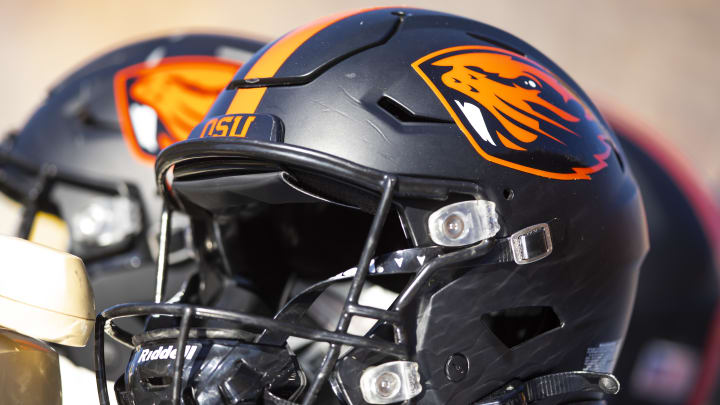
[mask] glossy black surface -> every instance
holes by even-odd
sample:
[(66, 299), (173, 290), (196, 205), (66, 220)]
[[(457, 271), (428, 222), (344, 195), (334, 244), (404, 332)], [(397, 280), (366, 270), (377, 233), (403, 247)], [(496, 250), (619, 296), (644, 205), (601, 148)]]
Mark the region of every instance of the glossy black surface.
[[(185, 388), (182, 394), (186, 402), (201, 405), (243, 403), (258, 403), (263, 397), (266, 387), (272, 387), (270, 391), (282, 398), (289, 398), (304, 385), (304, 378), (300, 374), (295, 358), (284, 347), (265, 346), (241, 343), (236, 340), (190, 338), (186, 346), (182, 382)], [(133, 352), (123, 381), (116, 386), (116, 394), (121, 405), (158, 403), (171, 400), (172, 394), (168, 388), (171, 382), (177, 350), (174, 340), (156, 340), (151, 343), (138, 346)]]
[[(360, 289), (389, 203), (398, 211), (411, 242), (418, 247), (429, 246), (427, 217), (441, 206), (464, 199), (482, 199), (494, 202), (501, 230), (492, 239), (445, 253), (426, 263), (402, 290), (392, 308), (399, 325), (378, 326), (369, 335), (374, 342), (394, 341), (408, 349), (408, 359), (418, 363), (423, 392), (409, 402), (419, 404), (471, 404), (516, 379), (527, 381), (545, 374), (585, 370), (611, 372), (628, 323), (640, 265), (649, 246), (642, 200), (631, 173), (621, 165), (622, 150), (601, 118), (593, 128), (578, 126), (579, 138), (596, 136), (600, 128), (614, 146), (601, 169), (577, 180), (559, 180), (528, 173), (486, 160), (474, 149), (440, 101), (411, 65), (429, 53), (459, 45), (507, 46), (547, 69), (598, 118), (592, 103), (565, 73), (529, 45), (492, 27), (462, 18), (420, 10), (382, 9), (361, 14), (364, 25), (397, 24), (389, 38), (368, 47), (357, 43), (357, 52), (347, 51), (338, 38), (354, 38), (359, 31), (358, 15), (332, 24), (333, 40), (322, 40), (324, 31), (308, 40), (279, 67), (292, 70), (296, 60), (299, 74), (328, 65), (306, 84), (271, 82), (254, 113), (275, 115), (283, 125), (283, 143), (231, 138), (194, 138), (167, 148), (158, 159), (156, 169), (158, 184), (176, 208), (192, 207), (197, 226), (214, 222), (211, 213), (193, 206), (193, 197), (173, 194), (165, 179), (172, 167), (198, 181), (211, 181), (219, 175), (235, 175), (284, 170), (305, 190), (330, 200), (354, 206), (375, 215), (353, 281)], [(505, 346), (483, 322), (483, 316), (507, 309), (548, 306), (557, 315), (560, 325), (512, 347)], [(318, 382), (332, 371), (335, 393), (349, 392), (347, 401), (362, 405), (357, 384), (361, 371), (384, 360), (368, 353), (368, 347), (356, 347), (333, 368), (337, 347), (327, 352), (319, 376), (303, 403), (312, 403)], [(513, 261), (506, 239), (521, 228), (548, 223), (554, 252), (542, 260), (521, 266)], [(566, 162), (598, 151), (590, 140), (564, 150), (529, 150), (527, 158), (551, 162)], [(220, 96), (206, 118), (224, 115), (236, 92), (255, 91), (255, 83), (238, 83)], [(469, 362), (465, 378), (448, 379), (445, 370), (449, 356), (460, 354)], [(346, 321), (356, 309), (353, 294), (348, 294), (336, 333), (344, 332)], [(235, 76), (240, 79), (260, 60), (258, 55)], [(596, 393), (571, 397), (576, 402), (599, 400)], [(564, 403), (562, 397), (551, 397), (537, 404)], [(275, 270), (279, 284), (291, 275)], [(326, 45), (333, 52), (303, 51)], [(328, 66), (329, 55), (345, 55)], [(253, 255), (241, 245), (231, 245), (247, 255)], [(242, 268), (242, 274), (253, 278), (253, 272)]]

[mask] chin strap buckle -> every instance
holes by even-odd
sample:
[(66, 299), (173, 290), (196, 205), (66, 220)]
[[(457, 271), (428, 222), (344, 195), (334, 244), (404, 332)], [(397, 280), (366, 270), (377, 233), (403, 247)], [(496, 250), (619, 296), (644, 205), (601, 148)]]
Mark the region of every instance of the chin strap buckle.
[(619, 392), (620, 384), (616, 377), (611, 374), (583, 371), (572, 371), (540, 376), (524, 382), (519, 380), (510, 383), (477, 402), (473, 405), (526, 405), (552, 397), (569, 394), (585, 392), (593, 392), (614, 395)]

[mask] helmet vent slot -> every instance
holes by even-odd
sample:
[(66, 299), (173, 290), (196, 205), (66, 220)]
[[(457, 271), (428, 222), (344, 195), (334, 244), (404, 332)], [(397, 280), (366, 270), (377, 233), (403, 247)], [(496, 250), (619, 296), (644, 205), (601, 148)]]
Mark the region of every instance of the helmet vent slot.
[(401, 122), (432, 123), (452, 124), (453, 121), (436, 118), (417, 115), (397, 101), (384, 95), (378, 102), (378, 104), (381, 108)]
[(505, 309), (500, 311), (484, 314), (481, 319), (485, 324), (502, 343), (509, 348), (517, 346), (541, 334), (562, 326), (561, 322), (557, 315), (551, 307), (543, 306), (535, 306), (531, 307), (521, 307)]
[(616, 158), (617, 158), (619, 164), (622, 171), (625, 172), (625, 164), (623, 159), (616, 146), (613, 143), (612, 149)]

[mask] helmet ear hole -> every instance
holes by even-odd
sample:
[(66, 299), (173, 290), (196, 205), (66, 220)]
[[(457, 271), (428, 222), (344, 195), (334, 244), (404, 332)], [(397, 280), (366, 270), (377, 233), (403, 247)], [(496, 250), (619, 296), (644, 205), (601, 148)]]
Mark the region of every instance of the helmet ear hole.
[(481, 318), (483, 322), (502, 343), (510, 349), (546, 332), (563, 326), (553, 308), (546, 306), (534, 306), (532, 307), (523, 307), (511, 308), (485, 314)]

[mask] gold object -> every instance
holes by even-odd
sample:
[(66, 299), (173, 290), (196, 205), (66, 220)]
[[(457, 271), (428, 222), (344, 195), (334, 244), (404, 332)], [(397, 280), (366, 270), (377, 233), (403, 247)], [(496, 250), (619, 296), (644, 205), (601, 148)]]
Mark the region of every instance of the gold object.
[(62, 405), (61, 382), (58, 355), (50, 346), (43, 342), (6, 329), (0, 329), (0, 403), (11, 405), (17, 404), (28, 405)]

